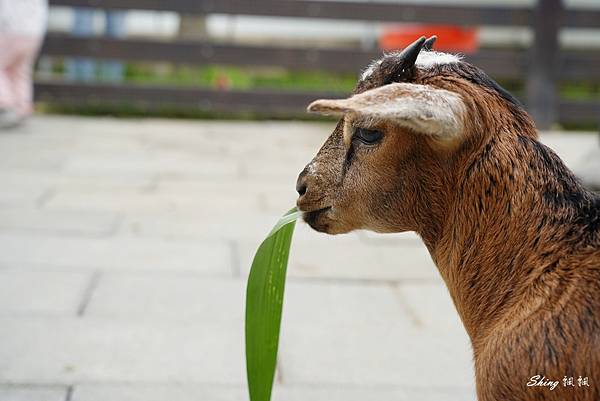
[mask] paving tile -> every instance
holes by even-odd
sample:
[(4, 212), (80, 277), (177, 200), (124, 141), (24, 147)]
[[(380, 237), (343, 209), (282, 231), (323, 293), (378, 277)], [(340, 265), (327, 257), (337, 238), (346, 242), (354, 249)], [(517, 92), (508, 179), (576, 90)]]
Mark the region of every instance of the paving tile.
[(75, 315), (80, 304), (91, 276), (90, 273), (80, 272), (60, 272), (38, 271), (6, 270), (0, 270), (0, 315), (28, 313), (43, 314), (56, 314)]
[[(75, 143), (73, 147), (73, 155), (106, 156), (104, 155), (120, 156), (131, 155), (137, 157), (145, 155), (152, 154), (152, 150), (145, 139), (141, 137), (130, 136), (123, 132), (106, 132), (100, 136), (94, 132), (84, 132), (79, 138), (81, 139)], [(126, 129), (121, 128), (121, 131), (126, 131)]]
[[(240, 124), (230, 124), (226, 123), (213, 125), (202, 124), (202, 133), (196, 132), (195, 137), (199, 138), (204, 135), (206, 141), (211, 141), (209, 146), (215, 146), (214, 136), (219, 134), (219, 144), (224, 145), (228, 154), (244, 162), (268, 159), (276, 161), (282, 161), (294, 160), (298, 167), (303, 166), (312, 158), (332, 130), (332, 124), (310, 124), (290, 122), (247, 122)], [(222, 134), (227, 131), (227, 135)]]
[(168, 194), (195, 193), (201, 193), (213, 199), (217, 197), (224, 200), (235, 199), (240, 201), (235, 209), (248, 210), (248, 205), (253, 204), (257, 199), (261, 210), (281, 215), (294, 206), (298, 195), (295, 189), (296, 176), (287, 178), (276, 179), (266, 178), (256, 178), (241, 177), (234, 180), (194, 180), (176, 180), (160, 179), (158, 187), (160, 192)]
[(556, 152), (569, 168), (576, 171), (581, 165), (585, 163), (585, 157), (589, 150), (598, 147), (598, 132), (542, 132), (540, 138), (542, 142)]
[(290, 319), (282, 327), (280, 353), (281, 375), (285, 384), (310, 384), (314, 383), (342, 385), (347, 384), (410, 386), (428, 388), (435, 380), (435, 387), (455, 387), (474, 388), (474, 374), (472, 366), (472, 355), (469, 342), (463, 331), (447, 329), (442, 331), (427, 330), (412, 328), (390, 315), (387, 323), (375, 324), (362, 324), (358, 321), (343, 325), (333, 320), (328, 324), (321, 323), (312, 325)]
[(146, 238), (142, 239), (123, 237), (96, 238), (52, 237), (33, 235), (0, 234), (0, 265), (37, 265), (49, 267), (64, 267), (82, 269), (147, 270), (190, 271), (218, 275), (231, 275), (231, 249), (225, 242), (175, 241)]
[(200, 158), (186, 157), (180, 154), (137, 155), (125, 154), (120, 157), (108, 153), (104, 155), (82, 156), (71, 157), (65, 163), (63, 170), (67, 175), (75, 173), (89, 175), (119, 175), (132, 176), (149, 174), (159, 174), (167, 176), (186, 176), (218, 178), (236, 177), (239, 172), (240, 168), (235, 161), (218, 158)]
[(418, 245), (422, 245), (423, 243), (420, 237), (414, 232), (390, 233), (382, 234), (364, 230), (356, 232), (361, 241), (368, 245), (379, 246), (399, 246)]
[(43, 188), (26, 188), (14, 189), (9, 187), (7, 190), (0, 191), (0, 207), (15, 207), (22, 206), (35, 207), (42, 197), (46, 194), (48, 190)]
[[(298, 195), (291, 184), (287, 189), (283, 189), (267, 194), (260, 194), (260, 202), (261, 210), (276, 212), (282, 215), (288, 210), (295, 207)], [(295, 186), (295, 178), (289, 182)]]
[(151, 274), (108, 274), (101, 277), (86, 310), (86, 316), (109, 318), (132, 318), (137, 320), (152, 321), (169, 320), (191, 322), (240, 322), (244, 320), (244, 307), (245, 283), (239, 280), (210, 279), (193, 275)]
[(35, 151), (29, 152), (27, 148), (20, 147), (11, 149), (11, 152), (1, 152), (0, 167), (4, 170), (11, 169), (27, 171), (59, 171), (63, 168), (67, 155), (66, 150), (54, 151), (50, 149), (45, 149), (41, 147), (36, 147)]
[(296, 386), (275, 386), (273, 394), (273, 401), (303, 401), (307, 400), (316, 401), (354, 401), (377, 400), (399, 400), (422, 401), (476, 401), (475, 391), (471, 388), (449, 387), (441, 388), (429, 386), (420, 388), (409, 386), (399, 387), (377, 386), (365, 386), (360, 383), (352, 385), (340, 385), (336, 386), (328, 385)]
[(198, 193), (209, 193), (227, 196), (235, 196), (243, 198), (249, 196), (268, 195), (273, 192), (278, 191), (295, 191), (295, 182), (290, 182), (284, 179), (280, 180), (267, 178), (257, 179), (251, 179), (247, 177), (237, 177), (234, 179), (223, 180), (217, 179), (201, 179), (174, 177), (159, 177), (158, 181), (157, 190), (166, 193), (181, 193), (185, 192)]
[(51, 386), (53, 387), (37, 386), (24, 386), (4, 385), (0, 384), (0, 400), (5, 401), (64, 401), (66, 396), (67, 390), (65, 387)]
[(154, 384), (110, 385), (104, 385), (84, 384), (76, 387), (71, 401), (184, 401), (196, 401), (200, 400), (211, 401), (239, 401), (248, 400), (247, 390), (243, 387), (239, 386), (228, 386), (181, 384), (161, 385)]
[(403, 302), (407, 304), (414, 316), (417, 316), (420, 323), (426, 327), (429, 327), (442, 329), (449, 328), (461, 331), (463, 326), (458, 314), (446, 287), (443, 282), (421, 282), (419, 283), (402, 283), (398, 284), (398, 291)]
[(593, 190), (600, 191), (600, 146), (595, 149), (589, 152), (584, 159), (580, 164), (574, 171), (583, 182), (586, 185)]
[(243, 337), (243, 322), (223, 324), (206, 321), (199, 321), (192, 324), (174, 324), (170, 322), (135, 322), (130, 319), (112, 319), (45, 317), (0, 317), (0, 382), (50, 384), (66, 384), (84, 382), (154, 382), (158, 383), (185, 382), (244, 385), (245, 375)]
[(53, 173), (31, 172), (25, 172), (12, 169), (0, 171), (0, 185), (6, 188), (10, 191), (29, 190), (33, 190), (38, 191), (45, 190), (50, 188), (49, 182), (57, 175)]
[(241, 209), (251, 213), (259, 211), (260, 203), (258, 197), (243, 197), (232, 187), (228, 194), (219, 193), (183, 191), (178, 193), (172, 192), (142, 191), (123, 189), (90, 191), (74, 190), (57, 190), (44, 204), (44, 209), (53, 210), (97, 211), (129, 213), (193, 212), (197, 210), (208, 210), (227, 211), (233, 209)]
[(255, 158), (244, 163), (242, 167), (248, 177), (253, 178), (263, 178), (278, 177), (287, 178), (290, 180), (290, 184), (295, 183), (297, 176), (311, 160), (313, 156), (308, 153), (308, 156), (300, 156), (290, 157), (290, 155), (286, 155), (277, 157)]
[[(148, 274), (108, 274), (102, 275), (86, 310), (86, 316), (109, 318), (131, 318), (147, 320), (206, 321), (240, 321), (244, 320), (245, 287), (246, 283), (242, 280), (212, 279), (186, 275)], [(334, 321), (344, 324), (360, 323), (365, 324), (378, 324), (393, 319), (411, 326), (411, 316), (407, 315), (405, 307), (401, 303), (393, 287), (386, 284), (318, 283), (304, 281), (300, 282), (289, 282), (286, 287), (285, 306), (285, 320), (303, 321), (309, 324)]]
[(0, 171), (0, 185), (13, 191), (26, 190), (38, 191), (45, 190), (74, 190), (78, 189), (84, 191), (98, 189), (125, 188), (138, 190), (151, 188), (154, 182), (154, 176), (150, 175), (133, 177), (120, 175), (104, 176), (96, 176), (90, 177), (76, 172), (70, 175), (67, 175), (61, 172), (35, 171), (10, 170)]
[[(38, 124), (34, 123), (25, 125), (9, 131), (3, 131), (0, 137), (0, 141), (2, 152), (11, 153), (16, 149), (22, 149), (26, 150), (37, 149), (47, 150), (56, 149), (69, 148), (77, 139), (73, 137), (73, 132), (54, 132), (50, 130), (39, 129), (43, 124)], [(29, 121), (37, 120), (41, 122), (46, 119), (43, 117), (38, 119), (37, 116)]]
[(259, 243), (270, 231), (281, 215), (279, 212), (251, 212), (234, 208), (230, 210), (217, 210), (199, 209), (187, 212), (159, 213), (127, 213), (119, 227), (121, 233), (143, 237), (179, 238), (212, 239), (222, 239), (233, 241), (247, 240), (253, 243)]
[[(378, 400), (445, 401), (476, 401), (473, 389), (457, 388), (421, 388), (409, 387), (401, 388), (395, 387), (348, 385), (338, 386), (324, 385), (298, 386), (275, 385), (272, 397), (272, 401), (355, 401)], [(181, 401), (194, 401), (198, 400), (217, 401), (241, 401), (248, 400), (247, 390), (241, 387), (231, 386), (219, 386), (184, 384), (158, 385), (154, 384), (106, 385), (85, 384), (76, 386), (73, 396), (72, 401)]]
[(284, 325), (288, 322), (299, 324), (303, 323), (310, 326), (321, 326), (335, 324), (335, 327), (350, 327), (354, 325), (375, 325), (386, 324), (391, 320), (408, 327), (412, 325), (412, 317), (406, 313), (405, 307), (391, 285), (370, 283), (317, 283), (309, 281), (290, 281), (286, 286), (284, 309)]
[(20, 207), (0, 209), (0, 232), (13, 231), (38, 232), (77, 235), (105, 236), (115, 231), (118, 220), (118, 216), (113, 213), (92, 212), (50, 211), (42, 211), (37, 209)]
[[(303, 223), (298, 223), (292, 244), (288, 269), (290, 277), (320, 278), (362, 280), (439, 280), (439, 275), (426, 248), (421, 244), (416, 243), (405, 246), (375, 246), (364, 244), (355, 233), (348, 235), (331, 236), (314, 232)], [(245, 241), (240, 241), (239, 250), (239, 259), (242, 268), (246, 275), (259, 242), (253, 243)]]

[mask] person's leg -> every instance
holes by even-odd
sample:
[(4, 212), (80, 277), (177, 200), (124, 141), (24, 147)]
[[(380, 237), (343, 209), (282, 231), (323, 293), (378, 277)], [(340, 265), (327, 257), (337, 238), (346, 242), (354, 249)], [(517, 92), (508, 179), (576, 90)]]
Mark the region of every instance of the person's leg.
[(19, 38), (20, 48), (12, 64), (8, 67), (7, 71), (12, 89), (14, 101), (14, 109), (19, 117), (23, 118), (29, 116), (33, 110), (33, 69), (38, 50), (41, 43), (41, 38)]
[(32, 67), (40, 41), (40, 39), (18, 36), (3, 36), (0, 40), (0, 47), (4, 50), (0, 55), (0, 129), (7, 129), (15, 127), (21, 124), (26, 117), (32, 112)]
[(4, 36), (0, 38), (0, 48), (3, 50), (0, 53), (0, 110), (7, 110), (15, 107), (15, 101), (12, 84), (11, 84), (9, 71), (15, 59), (15, 48), (17, 43), (14, 39)]

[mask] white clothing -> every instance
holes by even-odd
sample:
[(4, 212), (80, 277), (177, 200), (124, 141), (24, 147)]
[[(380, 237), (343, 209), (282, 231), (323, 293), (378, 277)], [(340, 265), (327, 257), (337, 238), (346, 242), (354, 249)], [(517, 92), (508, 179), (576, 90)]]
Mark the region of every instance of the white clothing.
[(47, 0), (0, 0), (0, 35), (41, 37), (45, 34), (48, 15), (48, 7)]

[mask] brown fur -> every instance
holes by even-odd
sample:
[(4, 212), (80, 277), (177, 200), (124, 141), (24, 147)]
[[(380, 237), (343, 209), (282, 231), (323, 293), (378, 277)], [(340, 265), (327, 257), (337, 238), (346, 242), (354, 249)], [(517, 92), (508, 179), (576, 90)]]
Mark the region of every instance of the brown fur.
[[(535, 400), (600, 401), (600, 197), (585, 189), (552, 151), (537, 141), (537, 133), (529, 116), (503, 92), (488, 85), (484, 73), (464, 62), (455, 66), (441, 65), (426, 71), (414, 70), (409, 82), (445, 89), (461, 95), (467, 109), (462, 139), (449, 147), (432, 138), (385, 122), (377, 126), (385, 134), (381, 143), (370, 147), (353, 140), (346, 144), (343, 139), (344, 117), (314, 159), (299, 177), (300, 197), (297, 205), (305, 212), (305, 220), (316, 230), (333, 234), (359, 229), (387, 232), (415, 231), (422, 237), (447, 286), (473, 345), (478, 397), (480, 401)], [(369, 79), (358, 84), (355, 94), (389, 83), (394, 68), (393, 60), (385, 60)], [(554, 390), (544, 387), (526, 387), (527, 382), (534, 374), (561, 382)], [(589, 387), (564, 387), (561, 381), (565, 377), (589, 377)]]

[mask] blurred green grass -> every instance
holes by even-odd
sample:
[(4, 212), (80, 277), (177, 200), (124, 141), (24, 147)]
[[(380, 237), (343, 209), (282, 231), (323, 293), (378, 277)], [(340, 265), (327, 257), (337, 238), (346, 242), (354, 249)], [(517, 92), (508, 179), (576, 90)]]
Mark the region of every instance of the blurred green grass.
[(357, 76), (353, 74), (337, 74), (325, 72), (317, 72), (293, 71), (281, 68), (247, 68), (212, 65), (199, 67), (185, 66), (166, 66), (158, 67), (154, 65), (142, 64), (127, 64), (124, 81), (134, 83), (181, 85), (186, 85), (212, 88), (223, 86), (233, 89), (273, 89), (296, 90), (321, 90), (325, 91), (347, 93), (351, 91), (355, 85)]

